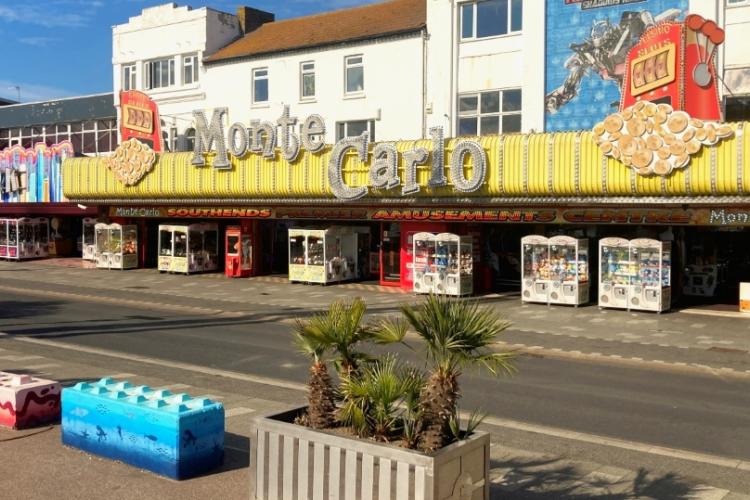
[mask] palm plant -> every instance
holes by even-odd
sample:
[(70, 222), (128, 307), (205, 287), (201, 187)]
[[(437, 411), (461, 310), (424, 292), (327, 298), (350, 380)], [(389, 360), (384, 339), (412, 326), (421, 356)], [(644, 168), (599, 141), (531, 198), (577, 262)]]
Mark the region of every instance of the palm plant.
[(311, 368), (309, 407), (310, 426), (314, 428), (313, 414), (317, 414), (318, 403), (315, 398), (322, 397), (322, 404), (326, 411), (325, 422), (320, 421), (319, 425), (331, 426), (336, 415), (333, 395), (335, 393), (323, 359), (324, 356), (331, 356), (342, 382), (358, 374), (362, 363), (368, 363), (373, 360), (368, 354), (357, 349), (358, 345), (368, 341), (384, 344), (402, 341), (406, 332), (404, 322), (394, 321), (385, 321), (378, 325), (363, 323), (366, 307), (364, 300), (357, 298), (350, 302), (336, 301), (324, 312), (316, 314), (308, 320), (297, 320), (294, 327), (296, 344), (302, 352), (312, 357), (314, 362)]
[(498, 335), (510, 325), (492, 309), (479, 306), (478, 302), (450, 299), (432, 295), (417, 306), (404, 305), (401, 309), (406, 321), (424, 342), (429, 372), (428, 379), (421, 392), (419, 401), (420, 415), (420, 429), (419, 446), (422, 450), (430, 452), (439, 449), (452, 441), (451, 421), (456, 414), (459, 395), (458, 378), (463, 368), (483, 368), (493, 375), (514, 373), (513, 352), (496, 352), (491, 349)]
[(405, 422), (409, 416), (409, 401), (416, 401), (424, 383), (422, 374), (413, 368), (401, 366), (393, 356), (386, 356), (371, 364), (364, 366), (359, 374), (343, 380), (341, 386), (343, 404), (340, 412), (342, 423), (351, 426), (360, 437), (371, 437), (380, 441), (390, 441), (393, 437), (402, 435)]
[(300, 351), (312, 359), (308, 384), (308, 407), (305, 422), (308, 426), (314, 429), (323, 429), (332, 427), (335, 421), (334, 417), (336, 409), (334, 388), (324, 358), (328, 347), (320, 342), (314, 335), (310, 335), (304, 323), (298, 320), (295, 325), (294, 342)]

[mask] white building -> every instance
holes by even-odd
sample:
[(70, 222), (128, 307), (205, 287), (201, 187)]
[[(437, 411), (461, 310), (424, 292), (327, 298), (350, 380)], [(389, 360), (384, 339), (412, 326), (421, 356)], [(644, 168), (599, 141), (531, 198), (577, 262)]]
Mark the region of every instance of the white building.
[[(228, 107), (225, 126), (235, 122), (276, 121), (287, 104), (293, 115), (301, 119), (311, 114), (321, 114), (327, 122), (326, 143), (368, 129), (375, 141), (426, 138), (430, 127), (444, 126), (446, 136), (505, 133), (549, 130), (544, 73), (549, 71), (549, 18), (558, 2), (574, 15), (584, 7), (575, 1), (553, 0), (394, 0), (274, 22), (271, 14), (243, 7), (239, 17), (204, 8), (195, 10), (170, 4), (143, 10), (142, 14), (113, 29), (115, 89), (132, 87), (145, 91), (156, 100), (172, 137), (193, 127), (192, 111)], [(742, 35), (750, 28), (750, 0), (688, 0), (686, 13), (696, 13), (715, 21), (726, 30), (726, 42), (718, 49), (716, 61), (727, 87), (722, 89), (729, 119), (750, 119), (750, 53)], [(666, 1), (633, 3), (632, 10), (654, 7), (661, 13), (684, 2)], [(591, 36), (592, 24), (581, 25), (574, 41), (584, 41)], [(600, 83), (594, 67), (584, 77), (603, 87), (612, 83)], [(606, 16), (607, 8), (586, 10)]]
[(388, 2), (268, 23), (205, 59), (206, 73), (204, 85), (207, 92), (206, 108), (228, 107), (228, 122), (248, 123), (252, 120), (276, 122), (286, 105), (290, 106), (292, 115), (302, 119), (309, 114), (321, 114), (327, 123), (326, 142), (330, 143), (344, 136), (357, 135), (367, 129), (374, 140), (383, 141), (420, 138), (425, 135), (422, 111), (424, 107), (425, 0), (395, 0)]
[(140, 15), (130, 18), (127, 23), (113, 26), (113, 73), (115, 105), (119, 110), (119, 91), (124, 90), (139, 90), (145, 92), (158, 104), (162, 121), (162, 132), (168, 134), (168, 145), (173, 149), (177, 134), (181, 134), (192, 127), (192, 110), (206, 107), (205, 71), (202, 60), (241, 36), (245, 32), (257, 28), (261, 23), (274, 20), (272, 14), (248, 8), (240, 8), (237, 16), (208, 8), (193, 9), (169, 3), (142, 10)]

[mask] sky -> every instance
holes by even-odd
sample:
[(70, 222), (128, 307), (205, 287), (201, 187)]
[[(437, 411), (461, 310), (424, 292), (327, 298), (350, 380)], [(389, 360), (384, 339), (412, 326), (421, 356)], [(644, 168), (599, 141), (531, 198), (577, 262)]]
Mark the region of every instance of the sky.
[[(0, 45), (3, 49), (3, 62), (0, 68), (0, 97), (18, 101), (18, 92), (16, 87), (20, 87), (21, 102), (32, 102), (64, 97), (93, 94), (112, 91), (112, 26), (126, 23), (129, 17), (138, 15), (143, 8), (170, 2), (166, 0), (0, 0)], [(240, 4), (275, 13), (277, 20), (374, 2), (376, 0), (252, 0), (243, 2), (239, 0), (175, 1), (179, 5), (188, 5), (194, 8), (206, 6), (233, 14)]]

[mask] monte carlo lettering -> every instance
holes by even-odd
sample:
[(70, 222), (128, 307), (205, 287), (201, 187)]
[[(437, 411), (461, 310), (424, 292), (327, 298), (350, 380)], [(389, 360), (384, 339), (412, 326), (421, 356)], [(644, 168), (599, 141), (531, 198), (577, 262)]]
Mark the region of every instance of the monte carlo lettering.
[(724, 209), (711, 209), (709, 219), (709, 224), (712, 225), (729, 226), (750, 225), (750, 211), (728, 211)]
[[(422, 189), (417, 182), (417, 167), (429, 163), (431, 169), (428, 186), (434, 188), (447, 185), (449, 180), (456, 191), (464, 193), (474, 192), (485, 184), (487, 169), (487, 154), (477, 141), (463, 140), (457, 143), (449, 161), (450, 180), (444, 175), (446, 160), (443, 127), (434, 127), (429, 130), (433, 150), (429, 152), (423, 147), (399, 153), (393, 143), (375, 144), (370, 153), (369, 133), (364, 131), (360, 136), (343, 138), (332, 147), (327, 170), (328, 181), (334, 196), (342, 200), (355, 200), (366, 196), (371, 188), (383, 190), (393, 190), (400, 186), (400, 196), (413, 195)], [(228, 108), (214, 108), (210, 123), (202, 110), (193, 111), (195, 122), (195, 147), (191, 164), (198, 167), (206, 165), (205, 153), (216, 151), (213, 166), (218, 169), (232, 169), (229, 154), (239, 159), (249, 153), (259, 154), (266, 158), (272, 159), (276, 157), (278, 148), (282, 157), (289, 163), (294, 163), (303, 148), (312, 154), (321, 153), (325, 147), (325, 120), (319, 115), (310, 115), (302, 123), (299, 134), (295, 132), (298, 118), (290, 115), (290, 106), (284, 106), (282, 115), (274, 122), (252, 120), (249, 124), (233, 123), (225, 133), (223, 122)], [(343, 166), (346, 153), (355, 152), (362, 163), (370, 163), (367, 186), (348, 186), (343, 177)], [(467, 178), (464, 171), (464, 163), (468, 156), (472, 166), (471, 177)], [(398, 176), (399, 157), (404, 169), (404, 181)]]

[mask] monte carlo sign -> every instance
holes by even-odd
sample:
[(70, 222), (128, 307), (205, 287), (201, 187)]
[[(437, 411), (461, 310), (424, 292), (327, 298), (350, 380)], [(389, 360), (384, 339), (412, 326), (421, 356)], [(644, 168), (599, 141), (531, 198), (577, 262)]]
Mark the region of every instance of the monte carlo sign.
[[(445, 159), (444, 136), (442, 126), (429, 129), (430, 137), (433, 142), (432, 155), (422, 146), (399, 154), (394, 143), (376, 143), (370, 154), (368, 133), (364, 132), (359, 136), (342, 139), (334, 145), (327, 168), (327, 177), (334, 196), (342, 200), (356, 200), (367, 195), (370, 188), (394, 190), (399, 187), (401, 196), (416, 194), (421, 188), (417, 181), (417, 166), (426, 164), (430, 160), (430, 177), (427, 185), (432, 188), (449, 185), (444, 173)], [(297, 159), (302, 148), (314, 154), (322, 152), (325, 146), (324, 138), (326, 129), (325, 120), (319, 115), (310, 115), (302, 123), (299, 135), (295, 131), (299, 119), (290, 115), (290, 106), (285, 106), (282, 114), (276, 122), (252, 121), (248, 124), (234, 123), (225, 132), (223, 123), (228, 108), (216, 108), (209, 123), (204, 112), (199, 110), (193, 112), (195, 120), (195, 146), (192, 163), (195, 167), (206, 165), (204, 154), (215, 150), (214, 168), (223, 169), (231, 168), (230, 155), (240, 158), (251, 152), (267, 158), (275, 158), (277, 146), (284, 158), (291, 163)], [(462, 140), (456, 144), (450, 159), (450, 182), (456, 191), (464, 193), (474, 192), (484, 185), (487, 172), (487, 156), (481, 145), (474, 140)], [(368, 186), (349, 186), (344, 182), (342, 171), (345, 155), (350, 151), (355, 151), (361, 162), (370, 162)], [(472, 162), (471, 176), (467, 178), (463, 167), (468, 156)], [(399, 155), (405, 168), (405, 178), (403, 183), (398, 174)]]

